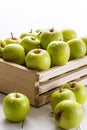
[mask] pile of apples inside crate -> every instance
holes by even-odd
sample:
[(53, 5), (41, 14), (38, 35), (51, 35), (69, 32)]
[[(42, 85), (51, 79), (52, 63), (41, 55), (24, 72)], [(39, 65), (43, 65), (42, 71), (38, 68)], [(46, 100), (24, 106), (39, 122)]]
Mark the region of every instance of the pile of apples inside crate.
[(25, 66), (32, 69), (41, 71), (46, 70), (47, 70), (52, 67), (57, 66), (65, 65), (68, 61), (85, 56), (87, 53), (87, 37), (83, 37), (79, 38), (78, 37), (75, 31), (71, 29), (64, 29), (60, 31), (57, 30), (53, 28), (49, 29), (38, 29), (34, 31), (31, 30), (30, 32), (22, 33), (19, 38), (15, 38), (11, 32), (11, 38), (6, 38), (4, 41), (0, 40), (0, 46), (1, 44), (0, 51), (0, 57), (7, 61), (17, 63), (17, 64)]
[[(3, 40), (0, 40), (0, 57), (5, 61), (11, 63), (15, 63), (19, 65), (23, 66), (31, 70), (35, 70), (35, 71), (44, 73), (52, 68), (59, 67), (64, 67), (68, 62), (72, 62), (76, 59), (81, 59), (85, 57), (87, 60), (87, 38), (86, 36), (78, 37), (78, 35), (75, 30), (71, 29), (66, 29), (56, 30), (55, 28), (52, 28), (48, 29), (43, 29), (31, 30), (28, 32), (22, 33), (18, 38), (13, 36), (11, 32), (11, 37)], [(56, 123), (59, 127), (66, 129), (70, 129), (78, 127), (78, 126), (81, 122), (84, 116), (84, 109), (82, 105), (86, 102), (87, 98), (87, 92), (86, 88), (83, 83), (73, 81), (71, 82), (67, 82), (60, 87), (59, 86), (58, 90), (54, 90), (51, 92), (50, 99), (50, 103)], [(14, 113), (11, 113), (11, 117), (9, 115), (9, 108), (6, 109), (7, 106), (5, 100), (9, 100), (8, 99), (12, 100), (11, 96), (9, 94), (9, 98), (4, 100), (4, 112), (6, 116), (7, 119), (15, 122), (19, 122), (25, 118), (27, 114), (24, 114), (24, 118), (23, 116), (21, 120), (20, 118), (19, 111), (18, 112), (19, 118), (16, 119), (14, 115), (15, 115), (15, 110)], [(38, 88), (44, 91), (43, 92), (42, 94), (40, 90), (38, 96), (44, 94), (48, 88), (44, 87), (44, 83), (42, 83), (42, 86)], [(22, 96), (19, 96), (21, 95), (16, 93), (12, 96), (18, 99), (19, 97), (22, 98)], [(53, 89), (55, 84), (48, 83), (52, 85), (52, 89)], [(44, 81), (48, 81), (49, 79), (50, 78), (46, 79), (44, 77)], [(30, 105), (28, 101), (28, 110), (30, 107)], [(85, 64), (85, 60), (83, 60), (84, 62), (84, 66)], [(79, 62), (78, 64), (79, 64), (83, 64)], [(81, 66), (77, 65), (78, 68), (78, 66), (80, 67)], [(23, 111), (25, 111), (24, 109), (23, 107)], [(54, 83), (54, 82), (55, 81), (51, 82)], [(50, 90), (49, 87), (48, 90)]]

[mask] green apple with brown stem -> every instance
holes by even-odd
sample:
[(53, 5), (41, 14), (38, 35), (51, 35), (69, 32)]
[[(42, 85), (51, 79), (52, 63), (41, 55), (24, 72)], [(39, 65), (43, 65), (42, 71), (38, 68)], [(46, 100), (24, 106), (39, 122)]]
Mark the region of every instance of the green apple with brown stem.
[(55, 121), (57, 125), (58, 126), (66, 130), (66, 129), (69, 130), (67, 129), (72, 129), (78, 127), (82, 121), (84, 117), (84, 109), (82, 105), (75, 101), (71, 100), (64, 100), (62, 101), (58, 104), (56, 105), (54, 113), (55, 117)]
[(20, 42), (20, 38), (14, 37), (12, 31), (11, 33), (11, 37), (5, 39), (5, 43), (8, 44), (14, 43), (17, 44)]
[(51, 95), (50, 100), (51, 107), (53, 112), (54, 112), (56, 105), (60, 102), (64, 100), (72, 100), (76, 101), (76, 98), (74, 93), (70, 90), (66, 88), (62, 88), (60, 87), (59, 89), (54, 91)]
[(21, 40), (20, 45), (23, 46), (24, 50), (25, 50), (25, 54), (26, 54), (33, 49), (41, 47), (40, 46), (40, 40), (33, 36), (27, 36), (25, 37)]
[(41, 38), (41, 46), (43, 49), (47, 49), (48, 44), (53, 41), (62, 41), (63, 40), (63, 36), (61, 32), (56, 30), (53, 28), (49, 29), (46, 29), (46, 30), (42, 32), (41, 36), (40, 40)]
[(51, 64), (51, 59), (49, 54), (46, 50), (38, 48), (39, 49), (34, 49), (29, 52), (28, 53), (25, 58), (26, 67), (28, 67), (28, 68), (40, 71), (47, 70), (50, 68)]
[(3, 111), (5, 115), (6, 119), (7, 119), (12, 122), (20, 122), (24, 120), (28, 114), (30, 109), (30, 102), (27, 96), (21, 93), (15, 92), (13, 92), (8, 94), (4, 97), (3, 102)]
[(36, 32), (31, 29), (29, 32), (22, 33), (20, 36), (20, 40), (21, 39), (27, 36), (32, 36), (36, 37), (37, 36), (37, 32)]
[(84, 84), (79, 82), (70, 82), (68, 83), (64, 83), (66, 84), (62, 85), (63, 88), (67, 88), (71, 90), (75, 95), (76, 97), (76, 101), (81, 104), (84, 104), (87, 100), (87, 90)]

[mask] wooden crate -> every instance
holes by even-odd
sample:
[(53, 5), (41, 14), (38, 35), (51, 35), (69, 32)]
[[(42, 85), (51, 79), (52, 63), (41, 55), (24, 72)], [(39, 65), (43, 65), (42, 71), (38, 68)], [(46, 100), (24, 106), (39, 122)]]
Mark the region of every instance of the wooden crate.
[(84, 57), (70, 61), (66, 64), (67, 65), (57, 67), (53, 67), (46, 71), (43, 71), (39, 72), (34, 70), (28, 69), (26, 67), (18, 65), (13, 63), (7, 62), (2, 59), (0, 59), (0, 91), (5, 93), (7, 94), (15, 91), (23, 93), (28, 96), (32, 105), (36, 107), (40, 107), (40, 106), (45, 104), (49, 102), (50, 94), (57, 89), (63, 84), (70, 81), (76, 80), (85, 84), (86, 86), (87, 82), (87, 56), (84, 56)]

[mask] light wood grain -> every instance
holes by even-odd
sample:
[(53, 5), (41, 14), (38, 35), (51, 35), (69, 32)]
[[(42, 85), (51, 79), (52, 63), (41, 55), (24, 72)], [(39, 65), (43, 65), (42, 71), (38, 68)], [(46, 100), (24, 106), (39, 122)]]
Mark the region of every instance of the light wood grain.
[(12, 64), (11, 62), (11, 64), (2, 60), (1, 59), (0, 66), (0, 91), (5, 92), (3, 93), (8, 93), (16, 91), (26, 94), (29, 98), (31, 103), (34, 104), (35, 104), (34, 96), (35, 90), (35, 82), (37, 81), (36, 77), (36, 73), (35, 72), (28, 69), (24, 67), (18, 66), (20, 65)]
[(68, 72), (72, 70), (76, 69), (82, 66), (87, 65), (87, 56), (83, 56), (85, 57), (80, 58), (70, 61), (66, 64), (62, 66), (53, 67), (46, 71), (36, 73), (39, 75), (39, 82), (43, 82), (49, 79), (53, 78), (62, 74), (66, 72)]
[[(80, 78), (82, 76), (87, 74), (87, 66), (83, 66), (83, 67), (77, 69), (66, 73), (62, 75), (58, 76), (57, 77), (52, 79), (45, 83), (39, 86), (39, 94), (41, 94), (45, 92), (55, 88), (67, 82)], [(83, 82), (86, 84), (87, 84), (87, 82)], [(87, 78), (84, 80), (87, 81)]]
[(87, 56), (83, 56), (85, 57), (80, 58), (70, 61), (65, 65), (61, 66), (53, 67), (48, 70), (44, 71), (37, 71), (29, 69), (23, 66), (18, 65), (14, 63), (7, 62), (2, 59), (0, 59), (0, 91), (5, 93), (7, 94), (11, 92), (17, 91), (22, 93), (26, 95), (29, 99), (32, 105), (38, 107), (45, 104), (49, 102), (49, 95), (50, 97), (49, 91), (51, 92), (55, 89), (59, 87), (61, 85), (65, 83), (70, 81), (77, 80), (85, 84), (87, 84)]

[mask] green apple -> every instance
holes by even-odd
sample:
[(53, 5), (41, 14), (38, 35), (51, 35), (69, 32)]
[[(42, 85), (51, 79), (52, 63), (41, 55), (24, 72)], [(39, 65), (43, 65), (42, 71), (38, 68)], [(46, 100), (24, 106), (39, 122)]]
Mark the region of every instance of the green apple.
[(14, 38), (13, 33), (11, 33), (11, 37), (10, 38), (6, 38), (5, 41), (6, 44), (9, 44), (13, 43), (18, 44), (20, 42), (20, 38), (15, 37)]
[(32, 50), (27, 54), (25, 58), (25, 62), (27, 67), (32, 69), (39, 70), (40, 71), (49, 69), (51, 64), (51, 59), (49, 54), (46, 50), (42, 49), (34, 49)]
[(62, 41), (63, 40), (63, 36), (61, 32), (58, 31), (53, 28), (52, 29), (48, 29), (42, 32), (41, 37), (41, 46), (43, 49), (47, 49), (48, 44), (53, 41)]
[(77, 38), (77, 35), (75, 30), (71, 29), (67, 28), (69, 29), (64, 29), (60, 31), (62, 32), (64, 41), (66, 42), (72, 39)]
[(86, 46), (86, 55), (87, 53), (87, 36), (84, 36), (80, 38), (84, 41), (84, 42)]
[(84, 114), (84, 110), (81, 104), (77, 103), (76, 101), (70, 100), (64, 100), (62, 101), (58, 104), (56, 105), (54, 113), (55, 117), (55, 121), (58, 126), (65, 129), (66, 130), (67, 129), (71, 129), (77, 127), (78, 127), (78, 126), (81, 122), (83, 120)]
[(1, 40), (0, 41), (0, 58), (4, 57), (3, 56), (3, 51), (6, 45), (5, 41)]
[(84, 104), (86, 102), (87, 98), (87, 90), (84, 84), (83, 84), (79, 82), (68, 82), (70, 83), (66, 83), (61, 87), (66, 88), (70, 89), (73, 93), (74, 93), (76, 97), (76, 101), (81, 104)]
[(50, 43), (49, 44), (47, 48), (47, 52), (48, 51), (51, 57), (52, 66), (57, 66), (60, 65), (58, 66), (66, 64), (68, 62), (70, 55), (70, 50), (69, 46), (66, 42), (62, 41), (53, 41)]
[(7, 94), (3, 100), (3, 111), (6, 117), (9, 121), (15, 122), (19, 122), (25, 119), (29, 112), (30, 106), (30, 102), (26, 95), (22, 94), (23, 93), (19, 93), (13, 92), (15, 93), (9, 93), (8, 96)]
[(84, 40), (78, 39), (74, 39), (70, 40), (67, 42), (70, 48), (70, 60), (71, 60), (82, 57), (83, 56), (86, 54), (86, 46), (84, 42), (82, 41)]
[(33, 36), (27, 36), (23, 38), (22, 39), (20, 43), (21, 47), (22, 45), (25, 51), (25, 55), (26, 54), (33, 49), (41, 47), (40, 46), (40, 40)]
[(65, 88), (66, 89), (60, 88), (59, 89), (55, 91), (51, 94), (50, 101), (51, 107), (53, 112), (54, 112), (56, 105), (60, 102), (64, 100), (68, 100), (67, 99), (76, 101), (76, 98), (74, 93), (70, 90)]
[(20, 39), (21, 39), (27, 36), (32, 36), (36, 37), (37, 36), (37, 32), (34, 32), (32, 29), (28, 32), (23, 33), (20, 35)]
[(41, 34), (47, 29), (36, 29), (35, 32), (37, 33), (36, 37), (40, 40), (41, 40)]
[(17, 63), (15, 64), (23, 65), (25, 61), (25, 53), (24, 49), (21, 45), (17, 44), (13, 43), (15, 44), (10, 44), (6, 45), (3, 51), (3, 59), (7, 61)]

